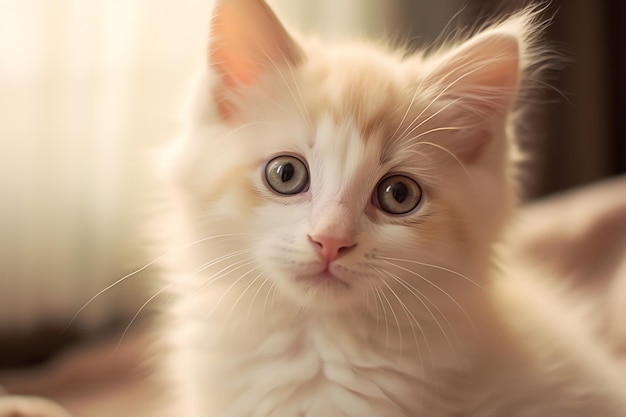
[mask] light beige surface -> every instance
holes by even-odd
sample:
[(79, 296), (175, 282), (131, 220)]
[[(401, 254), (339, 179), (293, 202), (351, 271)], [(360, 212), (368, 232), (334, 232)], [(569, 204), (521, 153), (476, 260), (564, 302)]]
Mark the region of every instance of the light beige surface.
[[(560, 278), (575, 283), (576, 288), (598, 298), (604, 307), (605, 337), (623, 363), (626, 353), (626, 192), (626, 176), (532, 204), (524, 209), (516, 236), (516, 242), (520, 255), (528, 257), (528, 262), (541, 262), (550, 264)], [(55, 400), (76, 417), (146, 417), (156, 414), (152, 407), (154, 399), (164, 395), (149, 376), (150, 371), (145, 365), (146, 358), (145, 349), (150, 344), (144, 327), (127, 336), (117, 348), (118, 336), (70, 351), (45, 368), (0, 375), (0, 382), (10, 393), (43, 396)], [(5, 401), (5, 407), (18, 405), (28, 412), (28, 406), (34, 411), (43, 404), (49, 414), (33, 413), (13, 414), (3, 413), (0, 400), (0, 417), (27, 416), (57, 417), (63, 415), (37, 400), (13, 399), (11, 404)]]

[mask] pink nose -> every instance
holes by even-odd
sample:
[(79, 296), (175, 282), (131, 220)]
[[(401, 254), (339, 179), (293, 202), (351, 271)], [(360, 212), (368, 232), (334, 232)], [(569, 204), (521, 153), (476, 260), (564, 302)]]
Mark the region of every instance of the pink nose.
[(322, 259), (328, 264), (340, 256), (356, 246), (357, 245), (347, 238), (343, 238), (324, 236), (309, 235), (309, 239), (315, 246)]

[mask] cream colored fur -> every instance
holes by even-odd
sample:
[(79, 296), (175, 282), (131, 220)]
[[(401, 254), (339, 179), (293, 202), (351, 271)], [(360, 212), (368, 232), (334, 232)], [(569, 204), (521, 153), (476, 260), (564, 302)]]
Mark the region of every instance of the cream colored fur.
[[(515, 195), (512, 157), (524, 90), (542, 59), (534, 36), (540, 28), (535, 10), (529, 9), (430, 55), (413, 54), (407, 57), (367, 44), (326, 45), (287, 34), (261, 0), (217, 1), (209, 50), (209, 63), (194, 85), (183, 133), (164, 153), (173, 206), (160, 226), (165, 232), (169, 276), (162, 288), (171, 294), (160, 335), (166, 350), (163, 375), (170, 382), (169, 415), (192, 417), (337, 417), (346, 416), (395, 417), (626, 416), (626, 383), (614, 368), (611, 357), (594, 340), (593, 322), (585, 309), (548, 284), (540, 272), (516, 263), (506, 249), (504, 233), (514, 215)], [(424, 194), (416, 210), (398, 217), (385, 213), (372, 197), (380, 179), (398, 173), (416, 180)], [(309, 189), (288, 197), (272, 191), (264, 178), (265, 163), (276, 155), (294, 155), (306, 163), (310, 176)], [(317, 235), (350, 243), (327, 265), (316, 246)]]

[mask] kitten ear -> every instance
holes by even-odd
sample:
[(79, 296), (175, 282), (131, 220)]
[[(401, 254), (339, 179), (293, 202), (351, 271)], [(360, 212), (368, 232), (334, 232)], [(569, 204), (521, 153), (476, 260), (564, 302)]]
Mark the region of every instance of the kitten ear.
[(465, 130), (466, 140), (455, 143), (455, 153), (462, 159), (469, 162), (479, 155), (495, 134), (496, 125), (500, 132), (516, 101), (522, 81), (530, 67), (538, 61), (532, 41), (540, 29), (536, 23), (537, 11), (529, 9), (477, 34), (445, 53), (434, 57), (423, 84), (434, 87), (430, 94), (449, 106), (445, 113)]
[(461, 105), (487, 116), (493, 111), (507, 111), (515, 96), (521, 74), (520, 62), (521, 58), (521, 38), (514, 33), (496, 28), (479, 34), (437, 59), (435, 70), (426, 78), (432, 78), (435, 83), (442, 86), (443, 96), (453, 99), (458, 100)]
[[(262, 0), (217, 0), (211, 24), (210, 39), (208, 47), (208, 58), (210, 67), (214, 69), (221, 78), (223, 88), (232, 89), (237, 87), (254, 85), (267, 70), (286, 65), (296, 65), (301, 59), (301, 52), (297, 45), (284, 28), (266, 3)], [(226, 118), (230, 116), (233, 110), (228, 104), (218, 100), (218, 104), (221, 115)]]

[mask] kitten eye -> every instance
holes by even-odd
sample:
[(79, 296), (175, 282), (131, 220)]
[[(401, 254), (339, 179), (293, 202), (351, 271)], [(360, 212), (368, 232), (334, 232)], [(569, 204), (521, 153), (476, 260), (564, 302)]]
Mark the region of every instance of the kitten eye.
[(281, 194), (290, 195), (301, 193), (307, 189), (309, 182), (309, 175), (306, 165), (299, 159), (295, 157), (286, 155), (276, 157), (268, 162), (265, 169), (265, 175), (268, 185), (275, 191)]
[(383, 179), (377, 186), (374, 197), (378, 207), (389, 214), (400, 215), (408, 213), (417, 207), (421, 200), (422, 196), (422, 191), (419, 185), (413, 180), (405, 176), (399, 175), (394, 175)]

